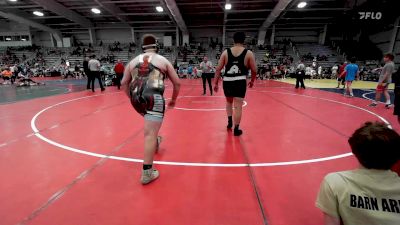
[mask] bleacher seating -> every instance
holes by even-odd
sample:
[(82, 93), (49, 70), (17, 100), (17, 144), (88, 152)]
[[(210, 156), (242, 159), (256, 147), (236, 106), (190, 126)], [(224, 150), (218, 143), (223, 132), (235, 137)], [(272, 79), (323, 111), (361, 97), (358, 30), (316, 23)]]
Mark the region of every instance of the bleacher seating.
[[(327, 60), (325, 61), (318, 61), (318, 64), (322, 66), (323, 67), (331, 67), (338, 62), (340, 62), (343, 60), (341, 56), (334, 50), (327, 46), (325, 46), (317, 44), (296, 44), (297, 53), (298, 53), (300, 57), (301, 57), (310, 53), (314, 57), (318, 56), (316, 55), (323, 56), (321, 55), (327, 56)], [(306, 65), (307, 64), (311, 64), (313, 60), (305, 60)]]

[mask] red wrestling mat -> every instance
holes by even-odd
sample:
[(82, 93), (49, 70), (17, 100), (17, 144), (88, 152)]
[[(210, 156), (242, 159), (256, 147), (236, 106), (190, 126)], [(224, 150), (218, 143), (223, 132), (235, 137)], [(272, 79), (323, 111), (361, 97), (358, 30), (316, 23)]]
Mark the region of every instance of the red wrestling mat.
[[(312, 89), (294, 90), (293, 86), (274, 81), (259, 81), (254, 89), (248, 91), (242, 124), (244, 135), (238, 139), (226, 130), (226, 119), (222, 91), (215, 96), (200, 96), (202, 89), (199, 80), (183, 80), (181, 95), (176, 108), (168, 110), (160, 135), (164, 137), (160, 152), (156, 157), (156, 168), (160, 169), (161, 178), (148, 186), (143, 186), (139, 183), (143, 141), (143, 119), (134, 112), (125, 94), (110, 88), (103, 94), (87, 92), (74, 93), (0, 106), (1, 133), (0, 138), (0, 176), (2, 183), (0, 190), (0, 216), (2, 225), (21, 224), (56, 225), (87, 224), (124, 225), (128, 224), (153, 225), (189, 224), (194, 225), (236, 225), (251, 224), (290, 225), (295, 224), (320, 225), (323, 217), (314, 204), (321, 179), (329, 172), (356, 168), (357, 164), (347, 144), (347, 137), (366, 120), (379, 120), (393, 124), (395, 129), (399, 129), (391, 110), (366, 108), (368, 101), (356, 98), (350, 99), (337, 94)], [(166, 91), (167, 98), (171, 95), (171, 84)]]

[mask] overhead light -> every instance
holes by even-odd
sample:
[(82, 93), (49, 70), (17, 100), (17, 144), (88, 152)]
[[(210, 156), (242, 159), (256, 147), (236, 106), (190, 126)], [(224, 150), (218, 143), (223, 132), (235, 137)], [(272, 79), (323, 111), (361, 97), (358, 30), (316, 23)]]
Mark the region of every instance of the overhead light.
[(298, 3), (297, 7), (300, 8), (304, 8), (307, 4), (307, 2), (303, 2), (305, 1)]
[(100, 14), (102, 12), (100, 10), (96, 8), (92, 8), (91, 11), (96, 14)]
[(228, 3), (226, 3), (225, 6), (225, 10), (231, 10), (232, 8), (232, 4)]
[(44, 14), (42, 12), (38, 11), (34, 11), (33, 14), (37, 16), (44, 16)]
[(22, 38), (21, 41), (26, 41), (26, 39), (24, 38)]
[(163, 12), (164, 11), (163, 7), (159, 6), (156, 7), (157, 12)]
[(11, 38), (10, 37), (6, 37), (5, 41), (6, 40), (7, 41), (11, 41)]
[(8, 0), (11, 2), (17, 2), (17, 0)]

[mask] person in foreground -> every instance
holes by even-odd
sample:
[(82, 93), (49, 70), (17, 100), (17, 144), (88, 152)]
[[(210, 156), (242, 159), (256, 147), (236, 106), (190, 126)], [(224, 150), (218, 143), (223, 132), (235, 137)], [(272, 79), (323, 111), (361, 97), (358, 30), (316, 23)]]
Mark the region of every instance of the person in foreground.
[(355, 170), (332, 173), (326, 176), (321, 185), (319, 194), (315, 205), (324, 212), (325, 225), (389, 225), (400, 224), (400, 177), (394, 172), (390, 170), (400, 159), (400, 135), (383, 123), (375, 122), (367, 122), (352, 135), (348, 141), (354, 154), (360, 163), (360, 168)]
[(135, 58), (126, 66), (122, 83), (123, 88), (130, 99), (132, 105), (136, 111), (144, 117), (144, 156), (143, 169), (141, 179), (142, 184), (147, 184), (155, 180), (159, 177), (159, 172), (153, 168), (153, 159), (156, 152), (161, 141), (161, 137), (158, 136), (164, 117), (165, 107), (164, 91), (165, 89), (164, 80), (167, 75), (173, 85), (173, 91), (172, 98), (169, 103), (169, 107), (174, 107), (180, 90), (180, 82), (178, 76), (170, 62), (165, 58), (157, 53), (157, 45), (155, 36), (148, 34), (143, 37), (142, 46), (144, 53)]
[[(215, 87), (213, 88), (217, 93), (219, 89), (218, 85), (221, 75), (221, 71), (225, 66), (225, 73), (223, 79), (223, 87), (226, 100), (226, 108), (228, 119), (228, 129), (232, 128), (234, 121), (234, 135), (238, 136), (242, 135), (243, 131), (239, 129), (240, 121), (241, 123), (243, 101), (246, 94), (248, 70), (251, 70), (251, 80), (248, 85), (251, 89), (254, 85), (254, 81), (256, 80), (257, 70), (254, 54), (249, 50), (245, 49), (244, 45), (246, 36), (244, 32), (238, 32), (234, 34), (234, 46), (231, 48), (224, 51), (221, 56), (216, 71)], [(234, 119), (232, 122), (233, 108), (234, 110)]]

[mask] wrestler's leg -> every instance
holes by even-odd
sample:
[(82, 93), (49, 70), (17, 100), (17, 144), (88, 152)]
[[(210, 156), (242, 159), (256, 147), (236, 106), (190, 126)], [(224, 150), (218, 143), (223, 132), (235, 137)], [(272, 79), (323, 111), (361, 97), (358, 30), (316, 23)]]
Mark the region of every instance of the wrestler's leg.
[(228, 118), (228, 123), (227, 128), (230, 129), (232, 128), (233, 124), (232, 120), (233, 110), (233, 98), (231, 97), (226, 97), (226, 110)]
[(145, 115), (144, 136), (144, 157), (142, 177), (141, 180), (143, 184), (147, 184), (158, 178), (159, 174), (158, 171), (153, 168), (153, 164), (154, 156), (156, 152), (158, 145), (158, 134), (162, 124), (162, 118), (158, 118), (150, 115)]
[(234, 112), (234, 122), (235, 126), (234, 133), (235, 136), (239, 136), (243, 133), (242, 130), (239, 129), (239, 127), (241, 120), (242, 114), (243, 98), (239, 98), (235, 97), (233, 100)]
[(145, 121), (144, 130), (145, 145), (144, 154), (144, 164), (147, 165), (152, 165), (153, 163), (153, 158), (157, 148), (158, 144), (158, 134), (161, 127), (162, 121), (163, 120), (157, 121), (155, 121), (146, 119)]

